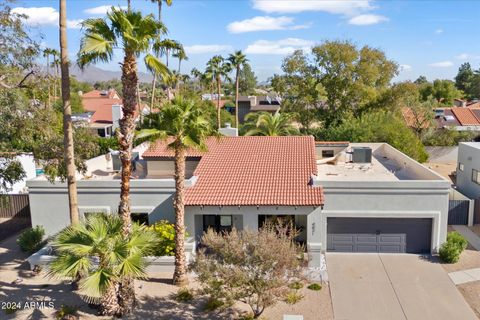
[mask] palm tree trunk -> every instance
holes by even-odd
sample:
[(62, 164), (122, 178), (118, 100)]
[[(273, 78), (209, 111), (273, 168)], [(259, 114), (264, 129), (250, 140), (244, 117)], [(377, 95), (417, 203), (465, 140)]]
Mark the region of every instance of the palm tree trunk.
[(48, 92), (48, 98), (47, 107), (50, 107), (51, 103), (51, 94), (50, 73), (49, 58), (50, 54), (47, 54), (47, 74)]
[(61, 85), (63, 108), (63, 123), (64, 145), (64, 159), (67, 172), (67, 180), (69, 204), (70, 220), (72, 224), (78, 223), (78, 204), (76, 178), (76, 169), (74, 159), (73, 127), (71, 117), (70, 87), (69, 68), (68, 54), (67, 35), (66, 24), (67, 26), (66, 9), (66, 0), (60, 0), (60, 37), (61, 59), (61, 73), (62, 87)]
[[(122, 165), (121, 176), (121, 183), (119, 212), (123, 222), (122, 231), (125, 238), (130, 234), (132, 226), (130, 212), (130, 179), (132, 172), (132, 150), (135, 124), (134, 117), (137, 99), (137, 85), (138, 81), (137, 70), (137, 63), (135, 55), (132, 51), (126, 50), (122, 67), (123, 105), (123, 116), (120, 120), (119, 142), (120, 146), (120, 156)], [(135, 302), (135, 298), (133, 284), (133, 280), (127, 277), (120, 280), (119, 301), (122, 310), (122, 314), (128, 314), (132, 312)]]
[(109, 316), (117, 316), (121, 314), (121, 312), (119, 309), (118, 297), (117, 292), (117, 285), (118, 284), (114, 283), (110, 285), (105, 294), (102, 296), (100, 306), (100, 315)]
[(131, 0), (127, 0), (127, 9), (129, 13), (131, 10)]
[(221, 127), (221, 120), (220, 103), (220, 96), (221, 84), (221, 80), (218, 76), (217, 79), (217, 121), (218, 129), (222, 128)]
[(240, 65), (237, 66), (236, 77), (236, 85), (235, 104), (235, 124), (236, 128), (239, 128), (238, 108), (239, 88), (239, 79)]
[(153, 74), (152, 87), (152, 91), (150, 107), (150, 112), (153, 109), (155, 100), (156, 81), (157, 79), (155, 71)]
[(181, 67), (181, 63), (182, 59), (179, 58), (178, 61), (179, 59), (178, 72), (180, 75)]
[(185, 247), (184, 248), (185, 238), (184, 213), (184, 191), (185, 169), (185, 150), (177, 144), (175, 147), (175, 185), (176, 191), (174, 200), (175, 216), (175, 269), (173, 279), (173, 284), (180, 286), (184, 286), (188, 284), (188, 280), (186, 270)]

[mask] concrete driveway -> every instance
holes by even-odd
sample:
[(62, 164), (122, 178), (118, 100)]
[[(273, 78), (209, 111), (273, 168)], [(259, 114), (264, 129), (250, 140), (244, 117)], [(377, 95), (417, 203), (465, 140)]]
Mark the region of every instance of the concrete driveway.
[(372, 320), (377, 319), (409, 319), (436, 319), (460, 319), (464, 320), (477, 319), (473, 312), (441, 266), (431, 262), (417, 255), (405, 254), (375, 254), (327, 253), (326, 260), (335, 319), (353, 319), (357, 320), (364, 319)]

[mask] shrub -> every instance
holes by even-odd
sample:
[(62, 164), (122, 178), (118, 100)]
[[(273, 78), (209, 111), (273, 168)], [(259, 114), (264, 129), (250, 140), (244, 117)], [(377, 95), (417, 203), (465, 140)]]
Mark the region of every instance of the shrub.
[(455, 232), (449, 232), (447, 236), (447, 240), (441, 247), (439, 251), (439, 255), (442, 260), (447, 263), (454, 263), (458, 262), (461, 253), (465, 250), (468, 245), (468, 241), (458, 232), (454, 231)]
[(287, 286), (291, 289), (298, 290), (302, 288), (303, 288), (304, 285), (300, 282), (298, 281), (296, 281), (292, 283)]
[(61, 305), (60, 309), (55, 313), (55, 318), (61, 320), (65, 320), (78, 319), (77, 310), (76, 308), (71, 306), (65, 305)]
[(439, 255), (442, 260), (447, 263), (454, 263), (458, 262), (461, 252), (458, 246), (455, 244), (451, 242), (445, 242), (441, 247), (439, 251)]
[[(154, 252), (154, 256), (173, 256), (175, 247), (175, 231), (174, 224), (170, 223), (166, 220), (162, 220), (149, 227), (149, 229), (153, 230), (157, 236), (159, 243)], [(188, 237), (188, 233), (186, 233), (185, 236)]]
[(222, 301), (214, 297), (210, 297), (207, 301), (205, 306), (204, 309), (206, 311), (213, 311), (225, 306), (225, 303)]
[(193, 293), (186, 287), (184, 287), (179, 289), (175, 297), (175, 300), (179, 302), (187, 302), (192, 300), (193, 298)]
[(9, 306), (4, 309), (5, 314), (7, 315), (11, 315), (13, 314), (18, 310), (15, 304), (11, 305), (13, 306)]
[(468, 245), (468, 241), (458, 232), (456, 231), (452, 231), (454, 232), (449, 232), (447, 235), (447, 242), (450, 242), (454, 244), (459, 248), (461, 252), (466, 249)]
[(307, 288), (314, 291), (318, 291), (322, 289), (322, 286), (320, 284), (316, 283), (313, 283), (309, 285), (308, 284)]
[(299, 246), (294, 242), (294, 238), (298, 234), (294, 228), (281, 228), (267, 224), (258, 231), (249, 230), (238, 231), (234, 229), (229, 233), (220, 233), (210, 230), (203, 236), (201, 241), (204, 247), (198, 254), (192, 268), (197, 274), (202, 287), (202, 293), (209, 295), (211, 299), (220, 301), (226, 306), (232, 305), (236, 301), (242, 301), (249, 305), (255, 318), (259, 317), (265, 308), (274, 304), (278, 301), (284, 299), (288, 290), (288, 284), (297, 277), (300, 264), (298, 258)]
[(45, 232), (42, 226), (36, 226), (35, 228), (31, 228), (23, 232), (22, 233), (17, 240), (17, 242), (21, 249), (23, 251), (31, 254), (39, 250), (43, 244), (43, 239)]
[(295, 304), (299, 302), (303, 297), (302, 293), (301, 295), (297, 290), (292, 290), (287, 294), (285, 298), (285, 302), (289, 304)]

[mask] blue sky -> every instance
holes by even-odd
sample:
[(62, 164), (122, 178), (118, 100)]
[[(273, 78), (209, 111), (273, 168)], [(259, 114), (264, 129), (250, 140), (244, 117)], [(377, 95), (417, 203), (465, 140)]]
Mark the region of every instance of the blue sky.
[[(478, 23), (475, 16), (480, 10), (480, 1), (399, 1), (299, 0), (295, 1), (281, 0), (174, 0), (171, 7), (164, 6), (162, 17), (169, 30), (168, 37), (180, 41), (186, 48), (190, 60), (182, 63), (183, 73), (194, 67), (203, 70), (208, 59), (215, 54), (227, 55), (234, 50), (244, 50), (260, 82), (279, 72), (282, 60), (288, 53), (297, 48), (308, 48), (325, 40), (349, 39), (360, 46), (367, 45), (384, 50), (388, 57), (401, 65), (402, 72), (395, 80), (415, 79), (421, 74), (430, 79), (441, 78), (453, 78), (462, 62), (469, 61), (475, 69), (480, 68), (480, 43), (478, 39)], [(48, 47), (58, 48), (58, 0), (17, 0), (14, 10), (29, 15), (32, 36), (38, 37), (43, 36), (41, 42)], [(99, 1), (87, 0), (67, 0), (69, 25), (69, 48), (72, 58), (78, 52), (81, 35), (78, 22), (89, 17), (101, 17), (106, 9), (101, 6), (126, 5), (126, 0)], [(157, 13), (156, 6), (148, 0), (132, 0), (134, 9), (147, 13)], [(98, 67), (116, 71), (120, 66), (115, 62)]]

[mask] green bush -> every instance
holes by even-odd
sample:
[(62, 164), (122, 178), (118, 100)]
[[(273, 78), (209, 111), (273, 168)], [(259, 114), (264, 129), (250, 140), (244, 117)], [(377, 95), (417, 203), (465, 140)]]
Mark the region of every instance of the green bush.
[(74, 319), (78, 319), (77, 313), (77, 309), (74, 307), (66, 305), (61, 305), (60, 309), (55, 313), (55, 318), (61, 320), (62, 320), (69, 319), (67, 320)]
[(304, 285), (300, 282), (298, 281), (296, 281), (292, 283), (287, 286), (291, 289), (298, 290), (302, 288), (303, 288)]
[(224, 302), (214, 297), (210, 297), (207, 301), (205, 306), (204, 309), (207, 312), (216, 310), (220, 308), (224, 307)]
[(447, 235), (447, 242), (450, 242), (454, 244), (459, 248), (461, 252), (466, 249), (468, 245), (468, 241), (458, 232), (456, 231), (452, 231), (454, 232), (449, 232)]
[(193, 295), (193, 294), (188, 288), (184, 287), (179, 289), (175, 297), (175, 300), (179, 302), (187, 302), (192, 300), (194, 296)]
[(316, 283), (313, 283), (309, 285), (308, 284), (307, 288), (314, 291), (318, 291), (322, 289), (322, 286), (320, 284)]
[(454, 263), (458, 262), (461, 252), (458, 246), (451, 242), (445, 242), (441, 247), (439, 251), (439, 255), (442, 261), (446, 262), (447, 263)]
[[(154, 256), (173, 256), (175, 247), (175, 231), (174, 224), (170, 223), (166, 220), (162, 220), (149, 227), (149, 229), (153, 230), (156, 234), (159, 240), (159, 244), (156, 248), (154, 252)], [(185, 233), (185, 237), (188, 237), (190, 235), (187, 233)]]
[(31, 228), (23, 232), (22, 233), (17, 240), (17, 242), (21, 249), (23, 251), (31, 254), (39, 250), (43, 244), (43, 239), (45, 232), (42, 226), (36, 226), (35, 228)]
[(292, 290), (287, 294), (285, 298), (285, 302), (289, 304), (294, 304), (298, 303), (302, 298), (303, 300), (303, 295), (301, 294), (296, 290)]

